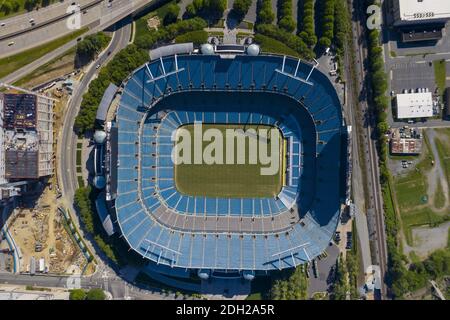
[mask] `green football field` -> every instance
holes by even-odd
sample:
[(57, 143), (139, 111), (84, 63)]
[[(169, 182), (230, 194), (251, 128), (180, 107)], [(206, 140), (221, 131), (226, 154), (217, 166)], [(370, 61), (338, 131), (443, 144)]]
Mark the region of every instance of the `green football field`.
[[(237, 198), (260, 198), (273, 197), (279, 194), (282, 189), (284, 148), (282, 136), (280, 132), (280, 138), (278, 142), (279, 148), (276, 155), (279, 161), (279, 168), (275, 175), (261, 175), (261, 168), (270, 166), (268, 165), (254, 164), (249, 164), (249, 139), (257, 139), (257, 137), (246, 137), (245, 146), (245, 164), (180, 164), (174, 166), (175, 185), (179, 192), (186, 195), (212, 197)], [(228, 124), (224, 125), (220, 124), (203, 124), (203, 132), (208, 129), (213, 128), (217, 129), (225, 136), (226, 129), (240, 129), (247, 130), (251, 128), (257, 130), (258, 134), (260, 129), (272, 129), (273, 127), (261, 125), (238, 125)], [(181, 127), (189, 131), (193, 141), (194, 133), (194, 124)], [(211, 142), (204, 140), (201, 146), (203, 151)], [(238, 146), (235, 139), (235, 158), (238, 151)], [(194, 154), (194, 143), (192, 143), (191, 153), (193, 160)], [(272, 141), (267, 140), (268, 146), (268, 150), (271, 150), (271, 145)], [(224, 159), (226, 154), (226, 148), (224, 142), (223, 149)]]

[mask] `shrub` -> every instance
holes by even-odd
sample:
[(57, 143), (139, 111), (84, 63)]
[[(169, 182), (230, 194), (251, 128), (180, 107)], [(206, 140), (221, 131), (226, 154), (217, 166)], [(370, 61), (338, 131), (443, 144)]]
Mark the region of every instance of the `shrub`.
[(296, 51), (302, 58), (310, 60), (314, 57), (314, 52), (297, 36), (279, 28), (275, 26), (266, 24), (259, 24), (257, 27), (257, 32), (264, 35), (275, 39), (284, 43), (288, 47)]
[(270, 24), (274, 21), (275, 17), (275, 15), (272, 9), (272, 7), (271, 0), (262, 0), (258, 11), (257, 22), (261, 24)]
[(95, 34), (89, 35), (79, 42), (78, 43), (76, 49), (76, 54), (80, 57), (84, 57), (88, 59), (88, 60), (92, 60), (96, 54), (98, 54), (101, 50), (107, 46), (111, 38), (103, 32), (100, 32)]
[(302, 31), (298, 34), (308, 46), (313, 47), (317, 42), (317, 36), (315, 35), (314, 24), (314, 0), (302, 0), (302, 6), (300, 9), (302, 13), (301, 26)]
[(71, 289), (69, 296), (69, 300), (85, 300), (86, 298), (86, 292), (82, 289), (73, 289), (72, 291)]
[(235, 1), (233, 4), (233, 11), (238, 18), (240, 20), (244, 18), (244, 17), (247, 13), (252, 3), (252, 1), (250, 0), (235, 0)]
[(173, 23), (175, 23), (177, 20), (180, 9), (178, 5), (174, 3), (172, 3), (167, 6), (167, 11), (163, 19), (163, 24), (166, 25)]
[(293, 18), (292, 5), (292, 1), (290, 0), (279, 0), (280, 2), (280, 6), (279, 17), (278, 26), (288, 32), (292, 32), (294, 31), (296, 27), (296, 23)]
[(101, 289), (97, 288), (93, 288), (88, 291), (86, 296), (86, 300), (105, 300), (106, 297), (104, 291)]
[(207, 42), (208, 37), (208, 33), (206, 31), (202, 30), (197, 30), (199, 31), (193, 31), (182, 34), (176, 37), (175, 40), (178, 43), (192, 42), (196, 45), (199, 45)]

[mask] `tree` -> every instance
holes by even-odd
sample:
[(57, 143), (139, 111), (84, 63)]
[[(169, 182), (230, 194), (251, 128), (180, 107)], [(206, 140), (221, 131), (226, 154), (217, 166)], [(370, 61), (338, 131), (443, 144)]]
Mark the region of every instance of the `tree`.
[(262, 0), (261, 3), (258, 13), (257, 22), (261, 24), (271, 24), (274, 20), (275, 19), (275, 15), (272, 9), (271, 0)]
[(92, 60), (96, 54), (97, 54), (109, 43), (110, 39), (104, 32), (100, 32), (95, 34), (86, 36), (84, 39), (77, 44), (77, 55), (81, 57), (85, 57)]
[(329, 297), (333, 300), (345, 300), (346, 298), (348, 286), (347, 283), (347, 271), (343, 260), (342, 253), (341, 255), (336, 262), (335, 269), (335, 277), (332, 289), (332, 293)]
[(262, 34), (269, 37), (273, 38), (283, 43), (290, 48), (296, 51), (302, 58), (307, 59), (312, 59), (314, 56), (314, 52), (305, 44), (301, 38), (295, 35), (273, 25), (269, 24), (258, 24), (256, 28), (258, 33)]
[(176, 22), (177, 20), (180, 9), (178, 5), (174, 3), (171, 4), (167, 6), (167, 12), (163, 20), (163, 24), (166, 25)]
[(279, 16), (278, 26), (288, 32), (292, 32), (294, 31), (296, 27), (296, 23), (293, 19), (292, 6), (292, 1), (290, 0), (280, 0), (281, 2)]
[(233, 12), (237, 17), (240, 20), (242, 20), (247, 13), (252, 3), (252, 1), (250, 0), (235, 0), (235, 2), (233, 4)]
[(271, 290), (271, 298), (275, 300), (303, 300), (307, 299), (307, 288), (308, 282), (305, 274), (300, 268), (296, 268), (296, 269), (292, 271), (288, 271), (287, 274), (282, 275), (281, 279), (276, 279), (273, 284)]
[(227, 0), (205, 0), (207, 11), (213, 18), (219, 18), (223, 16), (223, 12), (225, 11), (227, 3)]
[(195, 44), (196, 45), (200, 45), (206, 43), (208, 38), (208, 34), (206, 31), (202, 30), (196, 30), (198, 31), (193, 31), (182, 34), (176, 37), (175, 40), (176, 43), (182, 43), (191, 42)]
[(85, 300), (86, 298), (86, 292), (82, 289), (74, 289), (70, 291), (69, 299), (72, 300)]
[(89, 290), (86, 296), (86, 300), (105, 300), (106, 296), (103, 290), (98, 288), (94, 288)]
[(327, 48), (331, 46), (331, 40), (327, 37), (322, 37), (321, 39), (320, 37), (318, 44), (323, 48)]
[(189, 18), (193, 18), (196, 14), (197, 12), (195, 7), (193, 3), (190, 3), (190, 4), (186, 6), (185, 16)]
[(302, 14), (302, 18), (300, 22), (301, 24), (299, 29), (303, 30), (298, 35), (307, 43), (309, 47), (314, 47), (317, 42), (317, 36), (315, 35), (314, 24), (314, 0), (301, 0), (302, 8), (300, 8)]

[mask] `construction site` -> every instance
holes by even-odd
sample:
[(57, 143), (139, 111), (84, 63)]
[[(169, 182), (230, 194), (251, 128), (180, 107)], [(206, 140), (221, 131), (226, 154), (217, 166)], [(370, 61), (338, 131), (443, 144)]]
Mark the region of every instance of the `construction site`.
[[(0, 238), (0, 271), (15, 272), (34, 274), (38, 273), (67, 274), (79, 273), (90, 274), (94, 272), (95, 268), (94, 264), (89, 262), (86, 254), (80, 246), (77, 233), (69, 218), (63, 214), (58, 206), (58, 202), (62, 200), (56, 177), (52, 169), (46, 177), (33, 182), (26, 187), (22, 197), (17, 199), (17, 205), (7, 220), (9, 234), (12, 239)], [(65, 107), (70, 96), (73, 82), (66, 80), (51, 83), (40, 88), (39, 92), (49, 97), (55, 98), (52, 111), (52, 125), (53, 137), (56, 137), (62, 125), (62, 117)], [(53, 139), (49, 154), (55, 154), (57, 140)], [(14, 252), (16, 256), (16, 263), (14, 263)]]
[(20, 250), (20, 267), (17, 271), (33, 274), (36, 273), (52, 273), (59, 274), (72, 273), (68, 270), (85, 270), (89, 272), (91, 268), (87, 268), (88, 262), (78, 246), (72, 235), (65, 218), (61, 215), (57, 209), (56, 200), (57, 195), (53, 188), (46, 187), (43, 194), (37, 201), (34, 207), (30, 208), (21, 206), (15, 210), (14, 214), (9, 218), (9, 230), (17, 246)]

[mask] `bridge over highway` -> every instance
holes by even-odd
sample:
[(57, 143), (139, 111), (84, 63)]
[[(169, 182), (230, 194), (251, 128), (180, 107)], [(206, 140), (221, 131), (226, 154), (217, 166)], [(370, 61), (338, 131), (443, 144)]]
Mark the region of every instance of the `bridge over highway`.
[[(48, 13), (46, 18), (41, 17), (40, 20), (36, 20), (33, 27), (29, 22), (30, 13), (14, 18), (7, 19), (2, 21), (6, 25), (0, 31), (0, 58), (14, 54), (46, 43), (76, 31), (73, 27), (69, 27), (76, 18), (73, 13), (67, 13), (58, 6), (54, 8), (58, 14), (52, 14)], [(154, 5), (164, 1), (165, 0), (114, 0), (110, 2), (107, 0), (91, 0), (90, 2), (80, 6), (80, 11), (79, 16), (80, 20), (80, 29), (88, 27), (91, 33), (100, 31), (108, 27), (130, 15), (136, 14)], [(8, 22), (9, 20), (16, 25), (16, 27), (9, 26)], [(68, 1), (65, 5), (66, 10), (72, 3)], [(15, 19), (21, 22), (15, 23)]]

